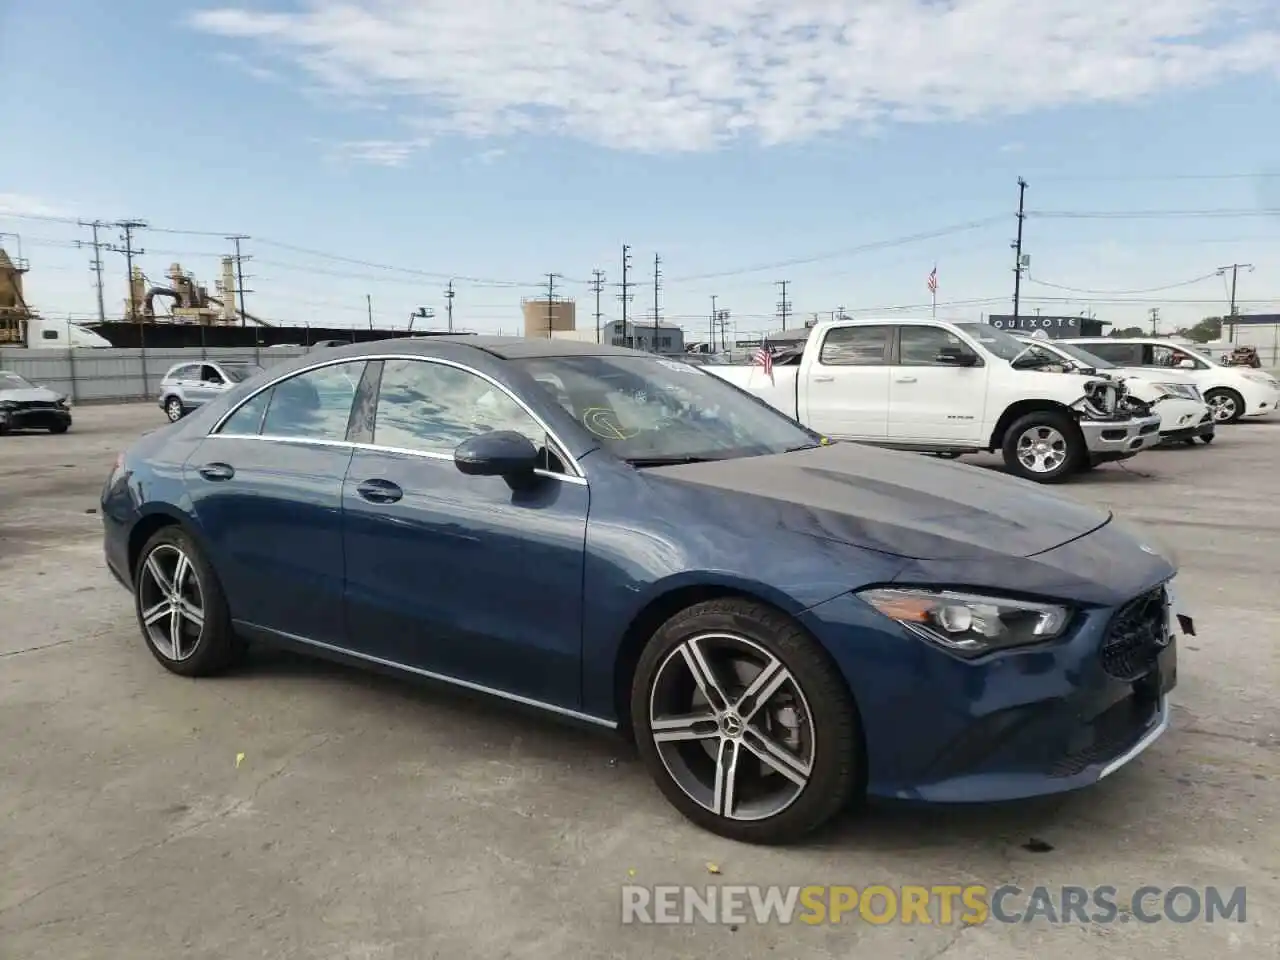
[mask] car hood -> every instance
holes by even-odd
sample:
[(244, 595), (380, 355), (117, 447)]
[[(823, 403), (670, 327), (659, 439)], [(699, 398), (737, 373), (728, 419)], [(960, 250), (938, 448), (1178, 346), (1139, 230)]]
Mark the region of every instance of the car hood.
[(0, 389), (0, 402), (8, 401), (15, 402), (54, 402), (61, 399), (63, 395), (42, 387)]
[(764, 501), (751, 504), (745, 521), (758, 523), (763, 536), (778, 526), (900, 557), (925, 560), (977, 560), (995, 555), (1031, 557), (1090, 533), (1110, 522), (1112, 513), (1050, 494), (1035, 484), (981, 468), (923, 456), (845, 442), (785, 454), (649, 468), (646, 475), (683, 484), (691, 484)]

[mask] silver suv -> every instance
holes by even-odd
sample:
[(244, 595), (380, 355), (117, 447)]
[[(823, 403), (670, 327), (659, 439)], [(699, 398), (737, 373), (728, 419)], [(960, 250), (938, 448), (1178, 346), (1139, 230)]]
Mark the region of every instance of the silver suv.
[(179, 364), (172, 366), (161, 381), (158, 398), (159, 405), (170, 421), (176, 421), (203, 404), (214, 399), (240, 382), (253, 376), (262, 371), (262, 367), (254, 363), (242, 361), (206, 361)]

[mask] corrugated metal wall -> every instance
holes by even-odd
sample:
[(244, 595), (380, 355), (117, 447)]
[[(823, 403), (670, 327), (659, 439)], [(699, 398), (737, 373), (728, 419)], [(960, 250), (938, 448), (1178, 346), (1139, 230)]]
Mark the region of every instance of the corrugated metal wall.
[(86, 348), (70, 350), (52, 349), (0, 348), (0, 369), (11, 371), (30, 381), (67, 394), (76, 402), (145, 399), (155, 399), (160, 380), (174, 364), (199, 361), (204, 358), (253, 361), (265, 367), (300, 356), (309, 351), (301, 347), (265, 347), (261, 348), (198, 348), (153, 350)]

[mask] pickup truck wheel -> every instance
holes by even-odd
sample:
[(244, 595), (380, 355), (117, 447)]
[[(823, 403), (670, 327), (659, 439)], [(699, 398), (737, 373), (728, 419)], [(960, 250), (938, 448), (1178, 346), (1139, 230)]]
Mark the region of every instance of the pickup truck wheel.
[(1060, 482), (1089, 463), (1089, 457), (1078, 427), (1067, 415), (1051, 411), (1035, 411), (1016, 420), (1006, 432), (1002, 449), (1004, 462), (1008, 470), (1018, 476), (1042, 483)]

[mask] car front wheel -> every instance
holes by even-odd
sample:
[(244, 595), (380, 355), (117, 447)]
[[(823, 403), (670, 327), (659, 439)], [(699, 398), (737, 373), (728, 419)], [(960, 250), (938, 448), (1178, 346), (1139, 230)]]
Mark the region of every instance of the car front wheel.
[(716, 834), (740, 841), (764, 844), (792, 843), (827, 823), (859, 793), (864, 781), (863, 746), (855, 705), (841, 676), (822, 649), (797, 622), (772, 608), (740, 598), (702, 602), (672, 617), (658, 630), (640, 657), (631, 692), (632, 721), (642, 759), (667, 799), (689, 819)]
[(191, 536), (176, 524), (163, 528), (151, 537), (141, 552), (133, 577), (136, 615), (149, 650), (164, 667), (174, 673), (191, 677), (210, 675), (220, 672), (235, 662), (243, 649), (242, 642), (233, 634), (227, 605), (216, 575)]
[(170, 397), (165, 404), (165, 412), (170, 422), (175, 422), (181, 419), (184, 414), (184, 409), (181, 400), (177, 397)]
[(1090, 458), (1078, 426), (1064, 413), (1048, 410), (1031, 412), (1015, 421), (1006, 432), (1002, 450), (1003, 459), (1007, 469), (1015, 475), (1041, 483), (1057, 483), (1086, 466)]
[(1215, 424), (1231, 424), (1237, 422), (1243, 415), (1245, 411), (1245, 405), (1243, 397), (1235, 391), (1228, 388), (1214, 388), (1205, 393), (1204, 398), (1210, 409)]

